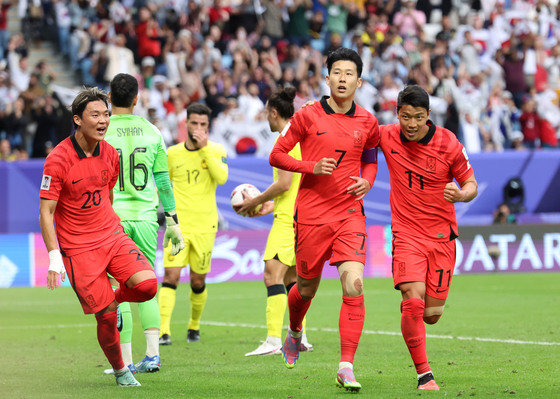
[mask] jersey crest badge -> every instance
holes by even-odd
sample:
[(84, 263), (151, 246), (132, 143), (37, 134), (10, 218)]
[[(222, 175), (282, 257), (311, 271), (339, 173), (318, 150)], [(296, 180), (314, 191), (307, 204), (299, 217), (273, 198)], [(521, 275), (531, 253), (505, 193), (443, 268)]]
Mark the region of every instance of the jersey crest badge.
[(204, 159), (201, 161), (201, 165), (202, 169), (208, 169), (208, 167), (205, 159)]
[(103, 170), (102, 169), (101, 174), (102, 185), (104, 185), (108, 183), (108, 170)]
[(434, 157), (428, 157), (427, 159), (427, 163), (426, 167), (428, 171), (433, 172), (437, 171), (436, 170), (436, 158)]
[(43, 175), (42, 181), (40, 189), (48, 191), (50, 189), (50, 185), (52, 178), (50, 175)]
[(354, 130), (354, 146), (357, 147), (361, 147), (362, 145), (362, 135), (361, 131), (357, 130)]

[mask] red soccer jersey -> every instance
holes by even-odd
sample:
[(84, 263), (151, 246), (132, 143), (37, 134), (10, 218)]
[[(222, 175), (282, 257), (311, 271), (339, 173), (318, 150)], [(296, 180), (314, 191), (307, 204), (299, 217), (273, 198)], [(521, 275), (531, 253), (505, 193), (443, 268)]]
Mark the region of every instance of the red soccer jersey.
[[(357, 201), (355, 196), (347, 193), (347, 188), (355, 182), (349, 176), (360, 176), (361, 159), (363, 150), (376, 147), (379, 143), (379, 128), (377, 119), (363, 108), (354, 104), (346, 114), (335, 113), (324, 97), (321, 101), (300, 110), (291, 118), (289, 127), (278, 139), (270, 155), (270, 162), (272, 166), (283, 169), (303, 173), (295, 205), (295, 218), (297, 222), (305, 224), (323, 224), (344, 219), (354, 214), (364, 215), (362, 201)], [(337, 159), (337, 166), (331, 175), (313, 175), (313, 168), (317, 161), (324, 157)], [(287, 154), (299, 142), (301, 147), (302, 161), (296, 160)]]
[(419, 238), (437, 241), (447, 241), (456, 238), (458, 233), (454, 204), (445, 200), (443, 194), (445, 186), (455, 178), (460, 184), (473, 174), (466, 152), (453, 133), (428, 121), (429, 130), (426, 136), (418, 142), (409, 142), (401, 132), (399, 123), (381, 126), (380, 131), (380, 146), (386, 159), (391, 181), (390, 199), (393, 234), (413, 235)]
[(58, 241), (61, 249), (67, 256), (104, 246), (120, 236), (114, 233), (119, 227), (120, 219), (113, 210), (109, 195), (118, 178), (119, 172), (119, 160), (117, 151), (110, 145), (104, 141), (99, 142), (92, 157), (87, 157), (72, 135), (57, 145), (45, 160), (40, 193), (40, 198), (58, 201), (54, 216)]

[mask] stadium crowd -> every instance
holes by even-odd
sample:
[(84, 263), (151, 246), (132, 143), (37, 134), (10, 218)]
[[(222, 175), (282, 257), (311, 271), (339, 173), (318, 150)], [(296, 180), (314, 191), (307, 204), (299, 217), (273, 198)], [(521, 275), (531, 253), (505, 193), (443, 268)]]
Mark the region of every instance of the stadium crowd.
[[(136, 112), (160, 128), (168, 145), (186, 140), (186, 108), (191, 101), (202, 101), (212, 109), (212, 119), (227, 123), (263, 121), (265, 100), (279, 87), (293, 85), (297, 88), (296, 109), (309, 100), (315, 100), (326, 94), (324, 59), (330, 51), (341, 46), (356, 49), (364, 61), (363, 85), (357, 94), (357, 102), (378, 117), (380, 124), (395, 123), (397, 93), (407, 84), (416, 83), (431, 94), (431, 120), (456, 133), (468, 152), (494, 151), (557, 147), (560, 133), (560, 3), (556, 0), (254, 0), (164, 0), (151, 2), (135, 0), (37, 0), (29, 2), (28, 17), (56, 32), (59, 51), (84, 85), (106, 88), (112, 77), (121, 72), (137, 75), (141, 88)], [(49, 87), (55, 77), (44, 62), (34, 66), (27, 65), (27, 45), (21, 34), (6, 38), (6, 13), (11, 0), (3, 0), (0, 22), (0, 51), (3, 61), (0, 65), (0, 159), (23, 159), (28, 156), (43, 157), (61, 139), (61, 127), (70, 127), (62, 120), (67, 113)]]

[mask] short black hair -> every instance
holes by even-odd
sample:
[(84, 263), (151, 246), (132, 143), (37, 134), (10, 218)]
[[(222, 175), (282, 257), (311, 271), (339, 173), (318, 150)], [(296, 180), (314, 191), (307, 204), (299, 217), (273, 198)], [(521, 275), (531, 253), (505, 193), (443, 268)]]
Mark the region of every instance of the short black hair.
[(138, 81), (134, 76), (124, 73), (119, 73), (110, 81), (110, 97), (112, 105), (116, 107), (129, 108), (132, 104), (134, 99), (138, 94)]
[(363, 62), (361, 58), (357, 52), (353, 50), (348, 48), (341, 47), (329, 53), (326, 62), (329, 75), (332, 67), (335, 62), (343, 60), (347, 60), (355, 63), (357, 69), (358, 77), (361, 77), (363, 66)]
[(207, 115), (209, 119), (212, 111), (209, 107), (203, 104), (194, 102), (196, 103), (191, 103), (187, 108), (187, 119), (189, 118), (191, 114), (206, 115)]
[[(98, 101), (103, 101), (108, 108), (108, 97), (106, 93), (102, 90), (96, 87), (92, 87), (80, 91), (73, 101), (71, 106), (72, 116), (77, 115), (82, 119), (83, 112), (87, 106), (88, 103)], [(74, 128), (77, 130), (79, 126), (73, 121)]]
[(397, 111), (399, 111), (402, 106), (406, 105), (410, 105), (414, 107), (420, 107), (424, 108), (429, 112), (429, 94), (421, 87), (417, 85), (409, 85), (398, 94), (397, 105)]
[(284, 119), (290, 119), (294, 112), (294, 102), (296, 91), (295, 87), (291, 86), (284, 87), (286, 88), (281, 88), (271, 96), (268, 100), (267, 106), (272, 108), (276, 110), (280, 116)]

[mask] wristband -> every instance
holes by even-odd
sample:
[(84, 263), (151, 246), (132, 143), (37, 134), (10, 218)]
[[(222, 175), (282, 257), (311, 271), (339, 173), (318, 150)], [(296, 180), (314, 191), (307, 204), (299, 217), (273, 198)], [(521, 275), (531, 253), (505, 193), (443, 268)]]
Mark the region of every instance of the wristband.
[(163, 213), (165, 214), (166, 223), (168, 227), (177, 225), (178, 223), (178, 219), (177, 214), (175, 210), (172, 211)]
[(65, 271), (62, 256), (59, 250), (57, 249), (49, 251), (48, 256), (49, 254), (49, 266), (48, 271), (53, 271), (60, 274), (61, 273)]

